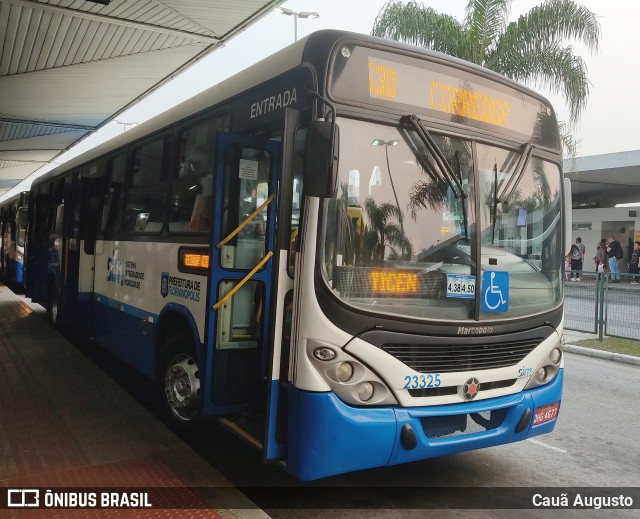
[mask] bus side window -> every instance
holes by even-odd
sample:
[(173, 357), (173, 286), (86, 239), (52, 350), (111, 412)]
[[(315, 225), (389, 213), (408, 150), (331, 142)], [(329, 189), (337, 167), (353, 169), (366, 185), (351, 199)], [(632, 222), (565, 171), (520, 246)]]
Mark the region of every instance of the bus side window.
[(63, 232), (64, 218), (64, 201), (62, 201), (56, 208), (55, 223), (54, 227), (53, 232), (56, 236), (62, 236)]
[(18, 209), (17, 218), (17, 236), (16, 241), (18, 246), (23, 246), (25, 245), (28, 215), (28, 211), (26, 207), (22, 207)]
[(172, 183), (171, 190), (171, 203), (169, 213), (169, 231), (179, 233), (211, 231), (213, 223), (213, 197), (215, 157), (214, 159), (215, 137), (218, 131), (228, 131), (229, 114), (219, 116), (205, 120), (181, 132), (178, 145), (178, 163)]
[(33, 221), (34, 223), (34, 227), (33, 234), (36, 236), (42, 236), (46, 234), (47, 224), (47, 220), (50, 209), (51, 199), (46, 189), (40, 188), (35, 196), (35, 208)]
[[(227, 236), (246, 220), (268, 199), (270, 156), (265, 150), (233, 146), (228, 148), (225, 163), (224, 199), (226, 204), (223, 210), (223, 229), (222, 236)], [(265, 253), (265, 237), (268, 207), (264, 207), (261, 212), (249, 220), (248, 224), (222, 249), (222, 264), (224, 268), (235, 269), (250, 269), (260, 261)]]
[(164, 169), (166, 164), (166, 152), (170, 148), (168, 138), (160, 138), (148, 143), (134, 151), (133, 158), (132, 178), (127, 191), (123, 228), (123, 232), (148, 233), (160, 233), (164, 222), (167, 181)]
[(101, 232), (110, 234), (118, 230), (121, 218), (121, 201), (124, 193), (123, 186), (125, 175), (127, 159), (127, 153), (122, 153), (108, 161), (107, 175), (109, 179), (107, 190), (104, 201), (101, 226)]

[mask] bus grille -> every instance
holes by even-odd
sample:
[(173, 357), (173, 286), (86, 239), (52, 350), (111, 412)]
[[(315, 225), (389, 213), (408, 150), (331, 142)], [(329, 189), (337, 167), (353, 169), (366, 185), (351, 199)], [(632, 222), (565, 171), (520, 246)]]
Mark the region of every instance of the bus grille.
[(474, 434), (496, 429), (502, 424), (507, 412), (507, 408), (497, 410), (466, 414), (443, 416), (423, 417), (421, 421), (424, 434), (430, 438), (447, 438)]
[[(457, 394), (459, 387), (457, 386), (443, 386), (436, 388), (414, 389), (408, 389), (409, 395), (413, 397), (436, 397), (453, 395)], [(517, 379), (509, 379), (504, 380), (479, 383), (479, 391), (484, 391), (505, 388), (514, 385)]]
[(520, 362), (537, 346), (542, 342), (543, 338), (533, 338), (500, 343), (459, 345), (454, 346), (446, 345), (420, 344), (383, 344), (382, 349), (415, 371), (426, 373), (446, 373), (481, 370), (486, 370), (511, 366)]

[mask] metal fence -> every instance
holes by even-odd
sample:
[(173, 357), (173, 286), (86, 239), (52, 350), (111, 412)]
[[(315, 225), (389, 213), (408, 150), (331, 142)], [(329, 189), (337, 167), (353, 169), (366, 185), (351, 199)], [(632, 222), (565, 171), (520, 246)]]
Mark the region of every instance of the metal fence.
[(640, 286), (638, 277), (631, 274), (619, 274), (619, 281), (612, 280), (610, 273), (601, 274), (582, 272), (581, 281), (565, 281), (565, 329), (598, 334), (601, 339), (605, 335), (633, 339), (640, 339)]

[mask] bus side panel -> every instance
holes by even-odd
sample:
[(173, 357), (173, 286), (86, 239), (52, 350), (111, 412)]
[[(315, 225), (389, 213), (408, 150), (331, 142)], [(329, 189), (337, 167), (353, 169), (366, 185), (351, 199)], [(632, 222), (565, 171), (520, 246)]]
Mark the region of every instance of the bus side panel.
[(288, 471), (302, 480), (312, 480), (336, 474), (388, 465), (397, 437), (395, 412), (392, 408), (356, 408), (345, 405), (332, 393), (319, 393), (304, 391), (289, 385), (289, 446)]
[(29, 273), (28, 280), (28, 296), (30, 296), (33, 302), (46, 306), (47, 288), (48, 259), (47, 248), (50, 241), (40, 236), (31, 236), (28, 246), (27, 255), (28, 264), (27, 269)]
[(147, 314), (139, 309), (104, 296), (99, 296), (98, 301), (94, 302), (93, 310), (99, 322), (95, 337), (98, 343), (106, 348), (119, 358), (150, 378), (155, 377), (155, 350), (154, 346), (155, 336), (153, 325), (149, 322)]
[[(202, 343), (204, 338), (204, 324), (206, 305), (207, 277), (198, 275), (178, 272), (178, 250), (185, 244), (118, 240), (96, 242), (93, 293), (87, 292), (79, 294), (84, 299), (90, 297), (93, 301), (93, 313), (92, 328), (95, 339), (124, 361), (149, 376), (155, 376), (156, 332), (159, 316), (164, 309), (173, 304), (181, 307), (192, 316), (197, 328), (197, 342)], [(168, 337), (159, 337), (158, 341), (162, 342)]]
[(85, 250), (85, 240), (79, 240), (79, 244), (77, 286), (77, 295), (76, 326), (79, 332), (85, 335), (93, 335), (94, 329), (94, 320), (95, 300), (94, 287), (95, 265), (95, 254), (87, 254)]

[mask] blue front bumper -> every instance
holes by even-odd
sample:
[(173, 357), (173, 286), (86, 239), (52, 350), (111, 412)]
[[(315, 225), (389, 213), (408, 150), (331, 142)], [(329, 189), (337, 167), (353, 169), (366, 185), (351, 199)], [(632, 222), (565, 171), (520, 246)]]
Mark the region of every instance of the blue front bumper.
[[(469, 403), (417, 408), (388, 407), (384, 408), (357, 408), (346, 405), (332, 393), (315, 393), (291, 389), (289, 397), (290, 427), (289, 432), (288, 471), (302, 480), (311, 480), (342, 473), (388, 465), (392, 465), (513, 442), (553, 431), (557, 418), (538, 426), (532, 426), (535, 409), (561, 400), (563, 380), (562, 368), (552, 382), (544, 386), (512, 395)], [(423, 429), (424, 420), (440, 416), (445, 422), (452, 417), (503, 409), (504, 418), (495, 428), (469, 433), (464, 432), (450, 437), (428, 438)], [(413, 448), (406, 448), (400, 440), (402, 428), (408, 425), (413, 430), (416, 441)], [(518, 425), (527, 411), (531, 419), (517, 432)]]

